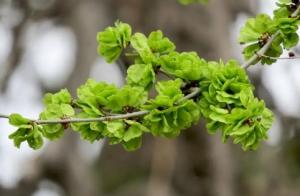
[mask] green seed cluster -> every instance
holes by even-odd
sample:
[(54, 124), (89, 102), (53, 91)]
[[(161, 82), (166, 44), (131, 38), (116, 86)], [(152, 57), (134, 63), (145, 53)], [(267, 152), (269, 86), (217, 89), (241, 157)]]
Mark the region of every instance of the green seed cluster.
[[(72, 98), (66, 88), (54, 94), (46, 94), (44, 100), (45, 108), (38, 120), (27, 119), (18, 114), (12, 114), (9, 118), (10, 124), (16, 126), (17, 130), (9, 136), (19, 148), (22, 142), (26, 142), (35, 150), (42, 146), (44, 138), (55, 140), (62, 137), (66, 129), (70, 127), (81, 135), (83, 139), (93, 142), (105, 138), (109, 140), (110, 144), (122, 144), (125, 149), (129, 151), (135, 150), (141, 146), (143, 133), (149, 133), (155, 136), (168, 137), (178, 136), (182, 130), (188, 128), (203, 118), (206, 122), (208, 132), (213, 134), (220, 130), (224, 142), (231, 138), (233, 142), (241, 145), (244, 150), (251, 150), (256, 149), (261, 141), (267, 138), (267, 132), (270, 128), (274, 118), (272, 112), (266, 108), (265, 103), (254, 96), (254, 88), (250, 81), (246, 72), (237, 61), (231, 60), (226, 63), (213, 61), (209, 62), (199, 57), (196, 52), (177, 52), (174, 44), (158, 30), (151, 33), (147, 36), (141, 33), (133, 33), (129, 24), (118, 21), (114, 25), (97, 34), (97, 40), (99, 44), (98, 51), (108, 62), (116, 61), (125, 50), (132, 63), (127, 70), (126, 85), (120, 88), (114, 85), (95, 81), (91, 79), (77, 89), (77, 97)], [(246, 45), (243, 52), (246, 61), (257, 54), (269, 41), (273, 36), (273, 41), (264, 56), (259, 56), (253, 64), (261, 60), (262, 64), (270, 64), (276, 61), (275, 57), (279, 57), (284, 49), (289, 49), (297, 44), (299, 39), (297, 33), (299, 19), (298, 14), (294, 14), (300, 3), (294, 0), (279, 0), (278, 5), (273, 17), (263, 14), (249, 19), (241, 30), (239, 42)], [(173, 79), (159, 81), (156, 75), (161, 72)], [(156, 96), (151, 98), (148, 92), (155, 88)], [(179, 1), (185, 4), (196, 2), (188, 0)], [(127, 116), (135, 113), (139, 114)], [(73, 119), (82, 119), (77, 121)]]

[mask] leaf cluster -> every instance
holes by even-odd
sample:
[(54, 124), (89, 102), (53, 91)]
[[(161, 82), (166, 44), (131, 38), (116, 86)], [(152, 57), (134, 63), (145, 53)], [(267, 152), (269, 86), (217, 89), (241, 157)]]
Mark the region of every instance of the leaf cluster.
[(244, 58), (248, 60), (260, 50), (274, 34), (279, 33), (273, 41), (270, 48), (267, 51), (264, 56), (257, 60), (254, 64), (261, 60), (262, 64), (267, 64), (269, 65), (277, 61), (275, 58), (279, 57), (282, 53), (284, 49), (290, 49), (295, 46), (296, 46), (299, 40), (299, 37), (297, 33), (299, 22), (299, 16), (292, 16), (293, 12), (295, 11), (294, 6), (297, 8), (296, 4), (291, 0), (281, 0), (277, 3), (278, 7), (273, 13), (273, 18), (266, 14), (260, 14), (253, 18), (249, 18), (244, 26), (241, 30), (239, 38), (239, 42), (246, 45), (243, 51)]
[(208, 0), (178, 0), (179, 2), (180, 3), (184, 5), (188, 5), (194, 3), (200, 3), (204, 4), (208, 3)]
[[(110, 144), (121, 144), (128, 151), (136, 150), (141, 146), (143, 134), (149, 133), (155, 136), (166, 137), (174, 137), (179, 135), (181, 131), (198, 122), (201, 117), (205, 120), (207, 129), (210, 134), (214, 134), (219, 130), (222, 134), (222, 141), (226, 142), (229, 138), (235, 143), (241, 145), (244, 150), (251, 150), (256, 149), (261, 141), (267, 139), (269, 130), (274, 119), (272, 112), (267, 108), (263, 100), (258, 99), (254, 94), (254, 88), (246, 72), (237, 61), (231, 59), (227, 62), (219, 61), (207, 61), (199, 57), (196, 52), (177, 52), (174, 43), (158, 30), (146, 35), (139, 32), (133, 33), (129, 24), (117, 21), (114, 26), (108, 27), (97, 34), (98, 53), (110, 63), (117, 60), (124, 53), (131, 59), (126, 78), (126, 85), (120, 88), (114, 85), (90, 79), (77, 89), (77, 97), (72, 98), (69, 92), (64, 89), (54, 94), (46, 94), (44, 100), (45, 108), (38, 120), (27, 119), (17, 114), (12, 114), (9, 119), (11, 124), (17, 127), (17, 131), (10, 135), (16, 146), (20, 146), (22, 142), (27, 142), (31, 148), (38, 149), (43, 145), (43, 138), (54, 140), (62, 137), (65, 131), (70, 127), (81, 135), (83, 139), (94, 142), (104, 138), (108, 139)], [(300, 17), (293, 15), (300, 5), (299, 1), (291, 0), (279, 0), (278, 5), (273, 17), (261, 13), (254, 18), (248, 19), (240, 34), (239, 42), (246, 45), (243, 52), (245, 59), (249, 59), (258, 53), (269, 41), (274, 35), (274, 39), (264, 56), (260, 56), (254, 63), (260, 61), (264, 64), (270, 64), (276, 61), (273, 57), (279, 57), (284, 49), (290, 49), (298, 43), (297, 31)], [(161, 71), (173, 79), (165, 80), (159, 80), (157, 76)], [(184, 4), (195, 2), (190, 0), (180, 0)], [(156, 96), (148, 96), (153, 89)], [(142, 112), (138, 115), (127, 115)]]

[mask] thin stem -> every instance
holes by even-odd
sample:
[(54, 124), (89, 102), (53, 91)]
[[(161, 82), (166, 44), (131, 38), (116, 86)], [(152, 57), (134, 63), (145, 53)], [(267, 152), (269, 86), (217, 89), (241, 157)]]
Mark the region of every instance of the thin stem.
[(136, 52), (132, 52), (130, 53), (125, 53), (125, 56), (128, 57), (136, 57), (140, 55)]
[[(31, 120), (32, 122), (40, 125), (45, 124), (56, 124), (75, 123), (84, 123), (108, 121), (122, 119), (127, 119), (129, 118), (143, 116), (150, 113), (150, 111), (138, 111), (136, 112), (135, 112), (124, 114), (113, 115), (113, 114), (109, 116), (105, 116), (97, 118), (76, 118), (62, 119), (42, 120)], [(177, 103), (180, 103), (188, 99), (190, 99), (194, 97), (200, 93), (200, 89), (198, 88), (193, 88), (191, 93), (187, 95), (178, 101)], [(0, 118), (4, 118), (8, 119), (10, 117), (7, 115), (0, 114)]]
[[(255, 62), (261, 58), (268, 50), (271, 47), (272, 43), (277, 36), (279, 36), (280, 32), (280, 30), (279, 30), (269, 38), (267, 42), (259, 51), (243, 64), (242, 65), (241, 64), (242, 68), (247, 69)], [(298, 6), (296, 10), (291, 14), (291, 17), (295, 18), (296, 17), (299, 15), (300, 11), (300, 6)]]
[(268, 50), (271, 47), (272, 43), (276, 37), (280, 34), (280, 30), (278, 30), (275, 34), (270, 37), (265, 45), (254, 55), (247, 61), (243, 64), (242, 63), (242, 68), (247, 69), (256, 61), (260, 59)]
[(35, 120), (34, 123), (39, 124), (47, 124), (72, 123), (77, 123), (94, 122), (109, 121), (113, 120), (124, 119), (141, 116), (145, 115), (149, 113), (149, 111), (140, 111), (136, 112), (119, 115), (106, 116), (97, 118), (76, 118), (57, 120)]
[(4, 118), (8, 119), (10, 117), (8, 115), (0, 114), (0, 118)]
[(161, 69), (159, 69), (160, 74), (161, 73), (170, 79), (174, 79), (174, 77), (163, 70)]
[(298, 6), (296, 10), (291, 14), (291, 18), (292, 16), (293, 18), (298, 16), (298, 15), (300, 12), (300, 6)]
[(184, 101), (192, 98), (196, 96), (200, 93), (200, 88), (193, 88), (191, 93), (187, 95), (179, 100), (178, 101), (177, 103), (180, 103)]
[(269, 58), (275, 60), (287, 60), (296, 59), (300, 59), (300, 57), (299, 56), (289, 57), (273, 57), (265, 55), (262, 55), (262, 57)]

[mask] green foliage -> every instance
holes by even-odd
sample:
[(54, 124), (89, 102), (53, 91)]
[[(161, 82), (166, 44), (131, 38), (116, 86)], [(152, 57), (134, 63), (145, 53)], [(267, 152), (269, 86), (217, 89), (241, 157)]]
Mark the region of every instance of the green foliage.
[(285, 7), (293, 4), (292, 0), (279, 0), (277, 4), (282, 7)]
[(13, 140), (14, 141), (14, 145), (19, 148), (21, 144), (26, 140), (28, 144), (31, 148), (35, 149), (39, 149), (43, 144), (43, 140), (40, 128), (35, 124), (30, 121), (30, 120), (25, 118), (18, 114), (11, 114), (9, 117), (9, 123), (12, 125), (17, 127), (16, 131), (9, 135), (9, 138)]
[(125, 108), (127, 107), (138, 108), (143, 104), (146, 102), (148, 94), (143, 88), (137, 87), (132, 87), (128, 85), (120, 89), (116, 94), (112, 95), (109, 97), (109, 101), (107, 107), (113, 111), (116, 112), (121, 112), (127, 109)]
[(143, 88), (147, 90), (151, 88), (155, 81), (155, 74), (153, 68), (151, 64), (134, 64), (136, 65), (131, 65), (127, 71), (127, 76), (126, 80), (129, 85), (132, 86), (138, 86)]
[[(127, 85), (120, 89), (117, 88), (113, 85), (107, 84), (103, 82), (99, 82), (89, 79), (86, 83), (79, 88), (77, 92), (78, 98), (76, 102), (77, 108), (81, 110), (77, 113), (77, 118), (95, 118), (106, 115), (104, 114), (113, 112), (120, 113), (127, 112), (127, 110), (134, 110), (139, 108), (147, 99), (147, 93), (144, 88)], [(135, 127), (142, 127), (136, 124), (135, 124), (130, 121), (119, 120), (117, 121), (72, 123), (71, 128), (80, 133), (82, 138), (91, 142), (96, 141), (105, 137), (110, 139), (110, 143), (113, 144), (121, 143), (130, 149), (128, 150), (134, 149), (134, 145), (138, 145), (129, 138), (127, 130), (131, 130), (133, 125)], [(123, 141), (124, 136), (126, 139)]]
[(181, 4), (186, 5), (188, 5), (194, 3), (204, 3), (202, 4), (208, 3), (208, 0), (178, 0)]
[(155, 62), (156, 58), (151, 49), (149, 45), (148, 46), (148, 41), (147, 37), (144, 34), (140, 33), (135, 33), (132, 37), (130, 42), (132, 46), (136, 51), (139, 55), (140, 58), (143, 63), (150, 64), (154, 62)]
[[(250, 59), (254, 55), (262, 48), (275, 33), (279, 33), (279, 35), (275, 38), (270, 47), (265, 54), (261, 59), (262, 64), (271, 64), (277, 61), (273, 58), (279, 57), (282, 53), (284, 49), (289, 49), (293, 47), (298, 43), (299, 39), (297, 32), (298, 28), (299, 18), (297, 17), (292, 17), (292, 12), (295, 11), (295, 6), (291, 0), (280, 0), (278, 4), (279, 8), (274, 11), (274, 17), (272, 18), (265, 14), (260, 14), (255, 17), (257, 18), (249, 18), (244, 26), (241, 30), (239, 40), (240, 44), (247, 44), (243, 51), (243, 54), (246, 60)], [(260, 59), (259, 59), (253, 63), (257, 63)]]
[(162, 56), (160, 62), (162, 69), (169, 74), (176, 76), (185, 80), (200, 80), (202, 76), (202, 69), (203, 69), (207, 66), (205, 60), (199, 58), (199, 56), (194, 52), (185, 52), (181, 53), (175, 52), (170, 53), (170, 54)]
[[(104, 130), (106, 126), (103, 122), (85, 122), (83, 123), (73, 123), (71, 124), (71, 128), (75, 131), (79, 133), (82, 139), (87, 140), (92, 143), (103, 138), (104, 138), (104, 136), (102, 132), (102, 130)], [(82, 118), (85, 119), (90, 118), (94, 118), (98, 117), (98, 115), (85, 113), (86, 112), (81, 112), (75, 116), (78, 118)]]
[(145, 117), (145, 123), (149, 128), (154, 136), (174, 137), (179, 135), (180, 131), (183, 129), (189, 128), (192, 124), (197, 122), (200, 116), (200, 112), (196, 104), (191, 100), (189, 100), (182, 103), (171, 106), (165, 109), (162, 106), (152, 110), (150, 114)]
[(108, 62), (112, 62), (116, 60), (120, 55), (122, 51), (122, 49), (126, 48), (127, 45), (131, 38), (131, 28), (128, 24), (117, 21), (115, 24), (115, 27), (110, 27), (106, 28), (103, 32), (99, 32), (97, 36), (97, 40), (99, 44), (98, 51), (98, 53), (104, 57)]
[(115, 94), (118, 90), (116, 86), (102, 82), (96, 82), (95, 80), (89, 79), (86, 83), (78, 88), (77, 93), (78, 98), (76, 102), (77, 107), (81, 108), (83, 113), (90, 115), (94, 117), (100, 115), (98, 116), (102, 116), (103, 114), (100, 107), (104, 107), (106, 110), (105, 106), (108, 104), (109, 100), (108, 100), (111, 95)]
[(176, 47), (175, 46), (168, 38), (164, 37), (163, 33), (159, 30), (157, 31), (151, 32), (151, 33), (148, 38), (148, 44), (150, 48), (154, 53), (159, 55), (169, 53), (175, 50)]
[(274, 118), (272, 112), (266, 108), (264, 102), (260, 101), (256, 98), (248, 98), (247, 102), (244, 102), (242, 107), (238, 107), (233, 109), (226, 117), (226, 123), (223, 130), (223, 138), (224, 142), (229, 136), (233, 138), (234, 143), (240, 143), (245, 151), (249, 149), (254, 150), (257, 148), (260, 141), (268, 138), (267, 133), (272, 124)]
[(149, 100), (148, 104), (144, 106), (145, 109), (150, 110), (158, 108), (167, 108), (173, 106), (175, 103), (176, 102), (183, 97), (184, 97), (184, 95), (181, 90), (182, 80), (178, 79), (174, 80), (173, 80), (158, 82), (156, 86), (156, 90), (158, 93), (158, 94), (155, 99)]
[(139, 148), (140, 148), (142, 140), (142, 136), (144, 132), (149, 132), (149, 130), (143, 125), (135, 121), (127, 120), (125, 122), (129, 127), (125, 133), (122, 140), (122, 144), (125, 149), (129, 151), (133, 151)]
[[(72, 106), (71, 107), (72, 102), (72, 98), (69, 92), (65, 89), (62, 90), (55, 94), (51, 94), (49, 93), (45, 95), (44, 100), (45, 107), (44, 111), (40, 114), (40, 118), (41, 120), (54, 119), (63, 119), (71, 117), (75, 115), (75, 112)], [(64, 125), (62, 124), (47, 124), (40, 127), (41, 131), (45, 137), (51, 140), (54, 140), (59, 138), (63, 136), (64, 134)]]
[[(248, 19), (245, 25), (241, 30), (239, 40), (240, 43), (244, 44), (248, 44), (244, 50), (243, 52), (245, 59), (249, 59), (259, 51), (270, 37), (270, 36), (276, 32), (276, 26), (273, 21), (268, 15), (264, 14), (259, 14), (256, 18), (252, 18)], [(272, 46), (266, 55), (273, 57), (277, 57), (281, 55), (282, 51), (281, 47), (280, 46), (280, 40), (275, 42), (277, 43), (276, 44), (272, 44)], [(262, 64), (263, 63), (271, 64), (275, 61), (267, 58), (263, 58)]]
[[(9, 118), (9, 123), (18, 129), (9, 136), (18, 148), (25, 141), (34, 149), (40, 148), (43, 143), (43, 137), (52, 140), (62, 137), (65, 130), (70, 127), (84, 139), (93, 142), (107, 137), (110, 144), (121, 144), (126, 150), (131, 151), (138, 149), (142, 143), (142, 138), (145, 133), (150, 133), (155, 136), (168, 137), (178, 136), (182, 130), (188, 128), (199, 121), (200, 116), (206, 121), (207, 130), (211, 134), (221, 131), (223, 143), (230, 139), (235, 143), (241, 145), (244, 150), (253, 150), (257, 148), (260, 142), (268, 137), (267, 132), (270, 128), (274, 119), (272, 112), (266, 107), (264, 101), (260, 100), (254, 96), (254, 88), (250, 81), (246, 72), (237, 61), (231, 60), (226, 63), (212, 61), (208, 62), (198, 56), (197, 52), (175, 52), (175, 46), (160, 30), (152, 32), (147, 36), (138, 32), (132, 34), (130, 25), (116, 21), (115, 26), (106, 28), (103, 32), (99, 32), (97, 36), (99, 54), (105, 58), (107, 62), (113, 62), (119, 58), (123, 50), (127, 47), (125, 54), (131, 57), (132, 61), (127, 71), (126, 83), (123, 87), (119, 88), (114, 85), (96, 81), (91, 79), (77, 89), (77, 98), (73, 99), (68, 91), (64, 89), (54, 94), (46, 94), (44, 100), (45, 108), (38, 120), (29, 120), (18, 114), (12, 114)], [(239, 36), (239, 42), (246, 45), (243, 52), (245, 59), (256, 57), (251, 63), (271, 64), (281, 55), (284, 49), (289, 49), (297, 44), (299, 39), (297, 33), (299, 21), (299, 16), (294, 14), (299, 5), (290, 0), (280, 0), (272, 18), (265, 14), (260, 14), (253, 18), (248, 19)], [(161, 71), (170, 76), (171, 80), (158, 81), (157, 74)], [(184, 4), (207, 1), (187, 0), (180, 0)], [(148, 97), (149, 91), (155, 86), (155, 95)], [(261, 57), (256, 54), (266, 47), (266, 50)]]
[[(223, 140), (224, 142), (230, 137), (232, 137), (235, 143), (240, 143), (245, 150), (256, 149), (257, 146), (260, 140), (268, 138), (266, 132), (271, 126), (273, 119), (272, 113), (266, 108), (263, 102), (254, 97), (251, 84), (246, 73), (239, 65), (236, 61), (230, 61), (226, 64), (220, 63), (218, 67), (210, 67), (211, 73), (208, 78), (200, 82), (201, 89), (202, 90), (200, 101), (198, 102), (202, 114), (207, 120), (207, 128), (209, 132), (213, 134), (218, 130), (222, 130)], [(210, 83), (206, 81), (210, 79)]]
[(27, 127), (29, 124), (30, 126), (30, 120), (27, 119), (23, 117), (19, 114), (11, 114), (9, 117), (9, 123), (14, 126), (19, 127), (24, 127), (22, 126)]

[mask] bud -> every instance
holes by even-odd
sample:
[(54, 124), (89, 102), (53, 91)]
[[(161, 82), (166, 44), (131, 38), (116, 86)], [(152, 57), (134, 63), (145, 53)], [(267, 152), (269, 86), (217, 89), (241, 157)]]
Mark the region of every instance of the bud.
[(295, 53), (293, 52), (289, 52), (288, 54), (290, 58), (295, 57)]

